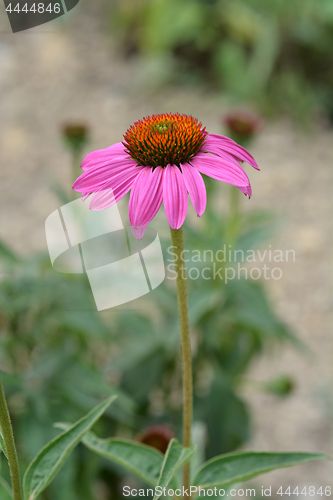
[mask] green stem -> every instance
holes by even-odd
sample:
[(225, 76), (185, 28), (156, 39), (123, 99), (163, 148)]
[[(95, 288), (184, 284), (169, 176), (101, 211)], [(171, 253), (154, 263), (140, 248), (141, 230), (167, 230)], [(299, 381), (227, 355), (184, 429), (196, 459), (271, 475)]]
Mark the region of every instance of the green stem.
[(6, 453), (9, 465), (10, 470), (13, 493), (13, 500), (22, 500), (22, 494), (20, 477), (18, 461), (10, 418), (1, 379), (0, 380), (0, 425), (6, 449)]
[[(82, 172), (80, 168), (82, 152), (83, 151), (72, 148), (71, 153), (72, 158), (71, 159), (71, 169), (72, 185), (76, 179), (82, 174)], [(73, 199), (77, 199), (77, 194), (75, 191), (71, 190), (71, 192)]]
[(240, 211), (240, 193), (239, 189), (234, 186), (231, 186), (231, 195), (230, 206), (231, 218), (235, 220), (239, 219)]
[(240, 201), (240, 193), (239, 189), (234, 186), (230, 186), (230, 208), (228, 224), (227, 229), (227, 239), (229, 243), (233, 245), (236, 243), (240, 227), (241, 218)]
[[(183, 228), (176, 230), (171, 229), (171, 233), (172, 243), (174, 247), (175, 259), (175, 270), (177, 274), (177, 290), (179, 314), (181, 338), (182, 369), (183, 383), (183, 446), (187, 448), (191, 445), (191, 432), (192, 422), (193, 400), (192, 364), (188, 307), (187, 286), (185, 271), (184, 251)], [(188, 462), (183, 469), (183, 485), (185, 489), (190, 487), (190, 465)]]

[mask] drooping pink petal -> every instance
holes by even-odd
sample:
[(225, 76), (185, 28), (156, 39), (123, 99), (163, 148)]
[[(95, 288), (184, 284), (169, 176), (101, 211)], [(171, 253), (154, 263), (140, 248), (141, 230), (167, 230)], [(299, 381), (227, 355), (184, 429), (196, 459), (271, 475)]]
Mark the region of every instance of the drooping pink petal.
[(198, 216), (200, 216), (204, 213), (206, 206), (207, 197), (205, 185), (201, 175), (198, 170), (197, 170), (187, 163), (179, 165), (181, 166), (186, 188), (188, 192), (194, 208)]
[(131, 226), (132, 231), (134, 235), (137, 240), (142, 240), (143, 237), (147, 226)]
[(116, 203), (116, 199), (114, 193), (114, 192), (110, 187), (109, 189), (103, 190), (93, 194), (89, 204), (89, 209), (96, 211), (102, 210), (111, 206), (115, 204)]
[(82, 201), (84, 201), (93, 193), (89, 192), (85, 192), (87, 193), (82, 193)]
[(136, 167), (128, 176), (128, 172), (118, 175), (114, 177), (108, 182), (104, 184), (100, 190), (95, 192), (93, 195), (89, 205), (89, 208), (96, 211), (101, 210), (107, 208), (111, 206), (121, 199), (132, 187), (134, 183), (136, 178), (140, 172), (140, 167)]
[(122, 156), (130, 158), (128, 154), (125, 151), (125, 146), (121, 143), (116, 143), (107, 148), (94, 151), (88, 154), (82, 161), (81, 168), (85, 171), (98, 165), (101, 165), (116, 156)]
[(137, 162), (128, 158), (123, 158), (115, 157), (105, 166), (97, 166), (86, 171), (74, 182), (73, 187), (74, 190), (82, 192), (92, 192), (97, 190), (105, 183), (112, 180), (115, 176), (119, 175), (130, 176), (133, 171), (137, 168)]
[(230, 162), (218, 157), (204, 153), (199, 153), (190, 160), (191, 165), (204, 174), (215, 179), (237, 186), (249, 186), (250, 182), (246, 173), (239, 164), (237, 168)]
[(165, 212), (169, 223), (172, 229), (179, 229), (182, 225), (186, 216), (188, 204), (188, 196), (183, 175), (177, 166), (168, 164), (164, 169), (163, 186), (163, 197)]
[(230, 154), (234, 156), (241, 161), (245, 161), (246, 162), (256, 169), (259, 170), (258, 166), (252, 155), (244, 148), (231, 139), (227, 137), (216, 134), (209, 134), (202, 148), (203, 151), (206, 146), (215, 146), (219, 148), (225, 152)]
[(252, 190), (251, 185), (247, 186), (237, 186), (244, 194), (249, 196), (249, 200), (251, 198), (252, 194)]
[(162, 203), (163, 195), (163, 181), (164, 169), (161, 167), (156, 167), (154, 170), (150, 167), (142, 167), (132, 187), (129, 203), (129, 219), (132, 226), (135, 227), (146, 226), (156, 215)]
[[(236, 169), (242, 168), (239, 162), (240, 160), (238, 159), (233, 155), (216, 146), (217, 145), (213, 145), (209, 144), (211, 145), (205, 145), (205, 149), (203, 151), (203, 148), (198, 152), (196, 156), (198, 155), (202, 155), (203, 153), (212, 155), (217, 156), (222, 159), (226, 161), (228, 164), (232, 164)], [(240, 162), (243, 163), (243, 161)]]

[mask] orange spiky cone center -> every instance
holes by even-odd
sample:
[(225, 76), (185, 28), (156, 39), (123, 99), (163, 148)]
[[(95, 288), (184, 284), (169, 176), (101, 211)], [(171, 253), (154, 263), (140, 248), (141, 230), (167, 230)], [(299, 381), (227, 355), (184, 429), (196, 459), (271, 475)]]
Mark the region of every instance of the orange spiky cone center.
[(154, 168), (158, 166), (164, 167), (169, 164), (178, 166), (182, 163), (188, 162), (201, 148), (208, 134), (197, 119), (191, 116), (169, 113), (146, 117), (138, 121), (128, 129), (124, 135), (123, 145), (124, 145), (128, 154), (142, 166), (150, 166)]

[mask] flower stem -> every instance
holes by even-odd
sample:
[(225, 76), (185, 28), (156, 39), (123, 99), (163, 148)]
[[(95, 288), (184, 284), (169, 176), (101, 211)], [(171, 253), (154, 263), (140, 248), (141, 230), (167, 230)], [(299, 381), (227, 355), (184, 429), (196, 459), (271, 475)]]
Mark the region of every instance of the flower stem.
[[(73, 148), (71, 152), (71, 171), (72, 183), (76, 182), (75, 181), (79, 176), (82, 172), (80, 168), (81, 160), (81, 150), (78, 150)], [(73, 199), (77, 199), (77, 194), (75, 191), (71, 190), (71, 192)]]
[[(171, 229), (171, 237), (175, 252), (175, 270), (177, 274), (177, 291), (181, 339), (182, 369), (183, 383), (183, 446), (187, 448), (191, 445), (191, 433), (192, 421), (193, 399), (192, 370), (192, 365), (190, 337), (187, 289), (187, 285), (186, 278), (183, 273), (185, 265), (184, 258), (184, 252), (183, 227), (177, 230)], [(190, 487), (190, 465), (188, 462), (183, 469), (183, 485), (185, 489)]]
[(8, 460), (10, 470), (13, 493), (13, 500), (22, 500), (22, 494), (20, 477), (18, 461), (10, 418), (1, 379), (0, 380), (0, 425), (6, 449), (6, 453)]
[(227, 238), (230, 244), (234, 245), (237, 241), (238, 235), (240, 228), (241, 217), (240, 202), (240, 191), (234, 186), (230, 186), (230, 206), (229, 219), (227, 229)]
[(231, 212), (231, 217), (234, 219), (238, 219), (240, 214), (240, 193), (239, 189), (234, 186), (231, 186), (231, 200), (230, 204)]

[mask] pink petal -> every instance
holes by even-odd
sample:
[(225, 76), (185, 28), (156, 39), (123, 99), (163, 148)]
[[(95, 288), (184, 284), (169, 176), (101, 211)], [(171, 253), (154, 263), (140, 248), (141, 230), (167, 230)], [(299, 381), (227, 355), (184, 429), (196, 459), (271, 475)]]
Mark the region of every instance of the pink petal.
[(115, 176), (120, 175), (130, 176), (137, 167), (137, 163), (133, 160), (116, 157), (105, 166), (97, 166), (86, 171), (74, 182), (73, 187), (74, 190), (82, 192), (92, 192), (98, 190), (105, 183), (112, 180)]
[(164, 170), (162, 167), (158, 167), (153, 170), (152, 167), (142, 167), (142, 168), (135, 181), (132, 188), (129, 203), (129, 219), (132, 226), (146, 226), (156, 215), (162, 203), (163, 195), (163, 178)]
[(186, 187), (188, 192), (194, 208), (198, 216), (200, 216), (204, 213), (206, 206), (207, 197), (205, 185), (201, 175), (195, 168), (188, 164), (181, 164), (181, 167)]
[(183, 174), (181, 172), (177, 166), (168, 164), (164, 169), (163, 186), (163, 197), (165, 212), (169, 223), (172, 229), (179, 229), (182, 225), (186, 216), (188, 204), (188, 197)]
[(224, 160), (229, 164), (231, 164), (237, 169), (241, 168), (240, 167), (239, 161), (243, 162), (235, 157), (235, 156), (227, 152), (216, 146), (210, 145), (206, 145), (205, 150), (201, 149), (195, 156), (204, 154), (209, 154), (220, 157), (220, 158)]
[(104, 209), (109, 207), (115, 204), (117, 200), (116, 199), (114, 193), (114, 191), (110, 188), (93, 194), (89, 204), (89, 209), (96, 211)]
[(258, 166), (252, 155), (244, 148), (228, 137), (215, 134), (209, 134), (202, 148), (203, 151), (206, 146), (215, 146), (219, 148), (225, 152), (235, 156), (238, 160), (246, 162), (256, 169), (259, 170)]
[(204, 153), (199, 153), (189, 161), (193, 166), (202, 173), (212, 178), (238, 186), (249, 186), (250, 182), (247, 175), (239, 164), (237, 168), (232, 163), (216, 156), (212, 156)]
[(84, 201), (93, 193), (89, 192), (85, 192), (87, 193), (82, 193), (82, 201)]
[(114, 175), (110, 176), (108, 181), (102, 184), (98, 187), (96, 187), (95, 192), (103, 191), (110, 188), (116, 190), (118, 186), (122, 184), (131, 178), (135, 179), (143, 167), (141, 166), (137, 166), (133, 167), (129, 167), (125, 169), (120, 168), (119, 170), (114, 170)]
[(125, 174), (116, 176), (109, 182), (103, 185), (102, 189), (94, 193), (90, 202), (89, 208), (96, 211), (104, 209), (109, 207), (113, 205), (118, 201), (130, 190), (134, 183), (136, 178), (140, 172), (140, 167), (136, 167), (134, 172), (129, 175), (125, 176)]
[(96, 150), (90, 153), (84, 158), (82, 162), (81, 167), (84, 171), (90, 168), (100, 165), (116, 156), (124, 156), (130, 159), (129, 154), (125, 152), (125, 148), (122, 143), (116, 143), (105, 149)]
[(249, 196), (250, 199), (252, 195), (252, 189), (250, 184), (249, 186), (245, 187), (241, 186), (237, 186), (244, 194)]
[(143, 237), (147, 226), (131, 226), (132, 230), (132, 231), (134, 235), (137, 240), (142, 240)]

